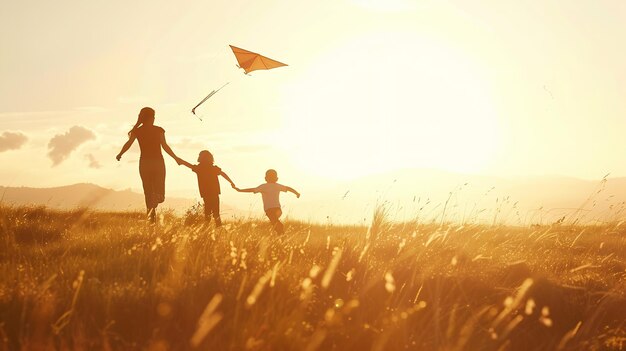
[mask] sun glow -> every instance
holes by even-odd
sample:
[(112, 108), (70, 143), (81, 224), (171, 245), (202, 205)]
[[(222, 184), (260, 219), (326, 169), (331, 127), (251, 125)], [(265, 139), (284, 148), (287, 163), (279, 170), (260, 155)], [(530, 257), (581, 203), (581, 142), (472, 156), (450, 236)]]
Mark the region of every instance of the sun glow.
[(377, 33), (345, 43), (317, 58), (300, 78), (292, 82), (284, 94), (284, 146), (303, 169), (335, 178), (348, 178), (401, 168), (435, 168), (465, 172), (476, 172), (487, 166), (499, 145), (499, 128), (488, 82), (480, 73), (478, 66), (457, 50), (438, 42), (408, 34), (390, 33)]

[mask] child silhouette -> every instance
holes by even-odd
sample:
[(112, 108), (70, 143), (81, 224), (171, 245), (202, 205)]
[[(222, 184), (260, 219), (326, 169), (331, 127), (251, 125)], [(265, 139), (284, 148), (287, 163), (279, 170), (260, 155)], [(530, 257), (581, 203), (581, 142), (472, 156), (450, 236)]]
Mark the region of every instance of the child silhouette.
[(228, 175), (221, 170), (218, 166), (214, 165), (214, 157), (209, 151), (204, 150), (199, 153), (198, 160), (198, 164), (194, 165), (184, 160), (179, 158), (179, 164), (185, 165), (197, 174), (199, 191), (204, 203), (204, 212), (206, 221), (211, 222), (211, 215), (214, 219), (216, 228), (222, 225), (220, 214), (219, 205), (220, 186), (218, 176), (222, 176), (230, 183), (233, 188), (236, 188), (235, 185)]
[(235, 187), (238, 192), (261, 193), (265, 212), (271, 223), (275, 231), (279, 234), (284, 234), (284, 226), (280, 219), (282, 212), (279, 198), (280, 192), (292, 192), (298, 198), (300, 197), (300, 193), (290, 187), (277, 183), (278, 179), (277, 172), (272, 169), (268, 169), (265, 176), (266, 183), (262, 184), (255, 188), (240, 189)]

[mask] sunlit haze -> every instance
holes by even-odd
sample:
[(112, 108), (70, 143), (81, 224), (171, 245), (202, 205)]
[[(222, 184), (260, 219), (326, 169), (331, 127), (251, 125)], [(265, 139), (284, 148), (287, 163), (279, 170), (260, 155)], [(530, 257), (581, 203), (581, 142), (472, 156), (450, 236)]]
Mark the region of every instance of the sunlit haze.
[[(303, 196), (299, 213), (307, 213), (306, 196), (372, 175), (393, 174), (419, 168), (455, 173), (504, 177), (555, 175), (594, 180), (608, 173), (616, 177), (626, 176), (624, 153), (626, 63), (626, 4), (622, 1), (513, 1), (321, 0), (313, 2), (273, 0), (261, 1), (196, 1), (180, 3), (161, 1), (134, 1), (80, 2), (63, 0), (51, 2), (20, 1), (7, 3), (0, 15), (0, 124), (0, 185), (46, 187), (78, 183), (94, 183), (108, 188), (140, 190), (137, 144), (119, 162), (114, 159), (143, 106), (156, 109), (156, 124), (164, 128), (168, 142), (177, 154), (193, 164), (203, 148), (212, 151), (218, 165), (243, 187), (261, 185), (266, 168), (277, 168), (281, 182), (299, 188)], [(259, 52), (289, 65), (268, 71), (256, 71), (246, 75), (238, 68), (229, 44)], [(167, 196), (198, 197), (195, 175), (167, 157)], [(223, 188), (223, 201), (243, 209), (258, 205), (258, 201)], [(201, 120), (189, 112), (205, 95), (226, 83), (231, 83), (197, 109)], [(65, 143), (50, 141), (68, 133)]]

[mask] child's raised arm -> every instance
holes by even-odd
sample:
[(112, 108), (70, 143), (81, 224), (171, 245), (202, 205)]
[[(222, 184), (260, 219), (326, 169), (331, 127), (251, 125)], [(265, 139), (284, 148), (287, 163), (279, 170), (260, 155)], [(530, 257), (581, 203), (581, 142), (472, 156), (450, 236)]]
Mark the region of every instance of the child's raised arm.
[(285, 185), (286, 191), (287, 191), (292, 193), (296, 195), (297, 199), (298, 198), (300, 197), (300, 193), (298, 192), (294, 189), (290, 187), (286, 186)]

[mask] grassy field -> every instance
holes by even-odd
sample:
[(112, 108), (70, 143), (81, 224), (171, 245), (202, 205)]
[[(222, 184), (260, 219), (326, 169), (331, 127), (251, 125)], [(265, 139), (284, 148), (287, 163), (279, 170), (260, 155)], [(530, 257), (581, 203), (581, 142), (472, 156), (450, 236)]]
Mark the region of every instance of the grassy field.
[(552, 226), (518, 227), (416, 223), (387, 223), (384, 209), (377, 210), (369, 227), (327, 226), (288, 222), (286, 236), (276, 237), (264, 222), (244, 221), (227, 223), (225, 231), (215, 231), (204, 225), (193, 211), (184, 217), (163, 216), (158, 227), (147, 226), (141, 213), (102, 213), (86, 211), (57, 212), (40, 208), (2, 208), (0, 214), (0, 350), (190, 350), (626, 350), (626, 223), (601, 226)]

